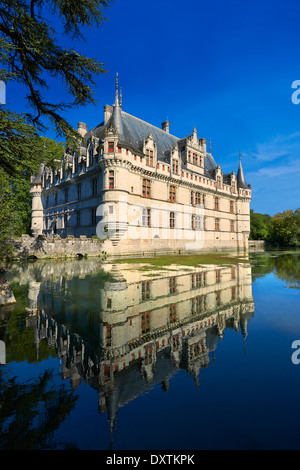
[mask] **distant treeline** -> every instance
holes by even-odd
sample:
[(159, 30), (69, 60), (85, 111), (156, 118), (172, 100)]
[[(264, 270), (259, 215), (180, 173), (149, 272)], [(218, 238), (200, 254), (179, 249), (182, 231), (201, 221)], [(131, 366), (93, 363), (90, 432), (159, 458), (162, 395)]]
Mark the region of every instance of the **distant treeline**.
[(300, 246), (300, 209), (294, 210), (289, 210), (276, 214), (272, 217), (266, 214), (255, 213), (251, 208), (250, 213), (250, 218), (251, 230), (249, 240), (264, 240), (275, 246), (292, 247), (296, 247)]

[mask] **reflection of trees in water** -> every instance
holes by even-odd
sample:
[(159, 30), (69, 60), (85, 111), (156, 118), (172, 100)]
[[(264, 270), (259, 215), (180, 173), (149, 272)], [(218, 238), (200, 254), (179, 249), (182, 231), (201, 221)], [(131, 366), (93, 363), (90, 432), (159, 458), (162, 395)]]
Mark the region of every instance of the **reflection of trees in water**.
[(259, 277), (262, 277), (267, 274), (273, 272), (282, 280), (286, 281), (290, 287), (300, 288), (300, 253), (285, 253), (279, 254), (265, 253), (259, 256), (256, 254), (253, 260), (252, 266), (254, 267), (253, 271), (253, 280)]
[(0, 368), (0, 450), (30, 450), (75, 448), (73, 444), (62, 442), (57, 443), (53, 439), (53, 434), (73, 408), (78, 397), (73, 391), (69, 391), (63, 386), (59, 387), (51, 386), (52, 372), (46, 371), (33, 381), (22, 384), (16, 382), (16, 378), (5, 378), (4, 372)]

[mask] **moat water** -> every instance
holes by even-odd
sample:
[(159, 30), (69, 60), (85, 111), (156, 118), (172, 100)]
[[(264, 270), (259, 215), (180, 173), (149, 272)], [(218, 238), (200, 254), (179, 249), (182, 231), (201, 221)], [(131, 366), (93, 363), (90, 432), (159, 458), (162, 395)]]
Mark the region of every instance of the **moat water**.
[(9, 268), (8, 275), (18, 304), (0, 309), (0, 449), (61, 449), (104, 450), (267, 449), (299, 449), (300, 383), (300, 252), (266, 252), (249, 254), (249, 258), (232, 264), (217, 264), (193, 266), (194, 263), (153, 266), (141, 262), (116, 264), (95, 259), (14, 263)]

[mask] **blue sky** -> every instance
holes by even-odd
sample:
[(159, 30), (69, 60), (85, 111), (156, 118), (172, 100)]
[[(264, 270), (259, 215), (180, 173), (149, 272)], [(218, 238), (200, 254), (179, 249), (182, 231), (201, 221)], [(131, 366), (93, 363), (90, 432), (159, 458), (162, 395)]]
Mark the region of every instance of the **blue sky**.
[[(252, 186), (253, 200), (251, 206), (256, 212), (274, 214), (281, 211), (300, 207), (300, 105), (292, 103), (292, 83), (300, 78), (300, 2), (293, 1), (263, 0), (250, 2), (215, 0), (207, 2), (192, 0), (185, 2), (177, 0), (118, 0), (105, 12), (108, 19), (100, 28), (85, 31), (86, 41), (73, 44), (71, 48), (105, 63), (107, 74), (97, 77), (95, 95), (99, 105), (72, 110), (66, 117), (75, 128), (78, 121), (84, 121), (90, 129), (103, 120), (103, 106), (114, 102), (115, 74), (119, 72), (119, 83), (123, 91), (123, 110), (159, 127), (168, 118), (170, 122), (170, 132), (180, 138), (192, 133), (193, 127), (197, 128), (199, 138), (212, 139), (212, 154), (224, 172), (237, 171), (240, 149), (246, 179)], [(7, 105), (17, 111), (24, 111), (24, 90), (18, 85), (9, 82), (6, 93)], [(56, 84), (48, 93), (47, 98), (63, 98), (65, 93), (62, 84)], [(48, 137), (56, 137), (49, 128)]]

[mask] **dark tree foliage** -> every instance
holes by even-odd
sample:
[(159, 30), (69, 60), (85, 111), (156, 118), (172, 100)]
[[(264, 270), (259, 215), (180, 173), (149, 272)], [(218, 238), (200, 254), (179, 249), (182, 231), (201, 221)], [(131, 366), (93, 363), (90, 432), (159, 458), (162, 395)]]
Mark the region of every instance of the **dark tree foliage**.
[[(28, 103), (33, 112), (26, 115), (27, 119), (39, 130), (45, 127), (42, 118), (49, 118), (58, 135), (71, 139), (78, 138), (78, 135), (67, 121), (62, 117), (61, 113), (75, 106), (82, 106), (95, 103), (92, 88), (95, 84), (94, 79), (98, 74), (105, 72), (103, 64), (94, 59), (83, 56), (74, 50), (68, 49), (59, 44), (56, 32), (51, 25), (52, 20), (60, 20), (63, 26), (64, 34), (71, 39), (77, 41), (84, 38), (80, 30), (85, 27), (99, 26), (105, 19), (103, 12), (110, 5), (112, 0), (1, 0), (0, 4), (0, 60), (3, 67), (0, 71), (0, 80), (14, 80), (24, 85), (28, 91), (27, 97)], [(49, 82), (52, 78), (64, 84), (71, 101), (49, 102), (43, 93), (47, 92)]]
[(17, 383), (16, 378), (6, 380), (3, 372), (0, 372), (0, 450), (34, 450), (49, 449), (54, 450), (59, 445), (65, 449), (66, 445), (53, 441), (53, 433), (65, 419), (74, 407), (78, 397), (71, 391), (67, 391), (65, 387), (57, 388), (51, 386), (52, 372), (46, 371), (34, 381), (21, 384)]

